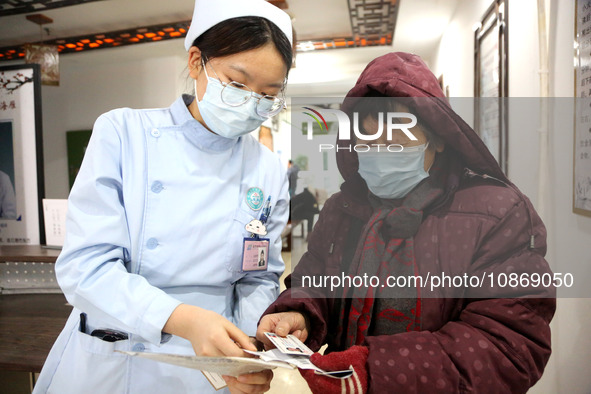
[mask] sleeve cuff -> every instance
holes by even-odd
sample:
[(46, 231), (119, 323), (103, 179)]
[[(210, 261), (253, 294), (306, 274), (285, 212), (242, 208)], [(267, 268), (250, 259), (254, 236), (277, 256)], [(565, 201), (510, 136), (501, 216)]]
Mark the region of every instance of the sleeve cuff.
[(162, 293), (156, 297), (146, 310), (145, 309), (144, 317), (138, 331), (141, 337), (153, 344), (158, 345), (166, 342), (165, 338), (162, 334), (162, 329), (172, 313), (182, 302), (164, 293)]

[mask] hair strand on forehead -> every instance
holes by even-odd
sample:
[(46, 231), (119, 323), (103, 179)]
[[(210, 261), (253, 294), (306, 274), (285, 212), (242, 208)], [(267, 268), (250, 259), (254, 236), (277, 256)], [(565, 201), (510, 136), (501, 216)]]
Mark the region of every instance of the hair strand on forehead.
[(273, 23), (265, 18), (253, 16), (228, 19), (219, 23), (212, 27), (196, 38), (192, 45), (198, 47), (201, 52), (205, 62), (214, 58), (227, 56), (259, 48), (269, 43), (273, 43), (280, 55), (286, 67), (288, 73), (291, 67), (293, 58), (293, 49), (288, 39), (281, 29)]

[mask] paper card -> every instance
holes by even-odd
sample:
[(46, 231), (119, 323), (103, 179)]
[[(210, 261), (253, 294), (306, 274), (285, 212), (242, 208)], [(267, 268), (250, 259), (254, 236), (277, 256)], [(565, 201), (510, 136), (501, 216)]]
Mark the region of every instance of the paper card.
[(267, 361), (278, 361), (285, 362), (298, 368), (303, 369), (310, 369), (319, 371), (323, 371), (312, 363), (308, 355), (294, 355), (282, 353), (279, 349), (273, 349), (265, 352), (260, 352), (256, 353), (262, 360)]
[(64, 246), (66, 227), (67, 199), (43, 199), (43, 206), (46, 240), (46, 244), (49, 246)]
[(256, 352), (245, 350), (243, 351), (257, 356), (262, 360), (270, 362), (284, 362), (300, 369), (313, 370), (318, 374), (333, 378), (345, 379), (351, 376), (354, 370), (332, 371), (325, 371), (319, 368), (310, 361), (310, 357), (307, 355), (296, 355), (284, 354), (278, 349), (272, 349), (272, 350), (261, 352)]
[(284, 354), (297, 355), (305, 355), (309, 356), (314, 353), (296, 337), (292, 335), (288, 335), (287, 337), (282, 337), (274, 333), (265, 332), (265, 334), (270, 341)]
[(120, 351), (116, 351), (122, 353), (132, 356), (140, 357), (175, 365), (230, 376), (237, 377), (244, 374), (258, 372), (278, 367), (292, 369), (293, 367), (283, 362), (265, 361), (259, 359), (242, 357), (216, 357), (194, 356), (144, 352), (140, 352)]
[(321, 371), (315, 370), (315, 374), (326, 376), (331, 378), (342, 379), (346, 379), (352, 376), (353, 375), (353, 371), (354, 370), (350, 369), (349, 370), (333, 371)]
[(206, 378), (216, 391), (221, 389), (227, 386), (226, 382), (220, 374), (206, 371), (201, 371)]

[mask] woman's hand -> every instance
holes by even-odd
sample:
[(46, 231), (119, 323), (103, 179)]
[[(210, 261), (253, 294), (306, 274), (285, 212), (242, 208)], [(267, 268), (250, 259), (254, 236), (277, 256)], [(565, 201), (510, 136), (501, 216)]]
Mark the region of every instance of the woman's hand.
[(201, 356), (226, 356), (241, 357), (246, 355), (241, 349), (256, 351), (256, 347), (252, 344), (250, 338), (237, 327), (225, 318), (214, 312), (198, 307), (181, 303), (172, 313), (162, 331), (190, 340), (196, 355)]
[(270, 369), (256, 373), (242, 375), (237, 378), (226, 376), (223, 377), (227, 384), (229, 389), (232, 394), (253, 393), (264, 393), (270, 389), (270, 383), (273, 377), (273, 373)]
[(274, 348), (274, 346), (264, 334), (264, 332), (271, 332), (283, 337), (291, 334), (297, 337), (303, 342), (307, 339), (310, 329), (308, 320), (301, 312), (290, 311), (266, 315), (262, 318), (258, 327), (256, 336), (258, 340), (264, 344), (266, 349)]
[[(164, 327), (162, 331), (188, 339), (193, 346), (196, 356), (228, 356), (239, 357), (250, 356), (241, 349), (257, 350), (251, 338), (225, 318), (214, 312), (198, 307), (185, 304), (181, 304), (175, 309)], [(231, 393), (235, 394), (250, 393), (263, 393), (269, 390), (273, 373), (269, 370), (257, 373), (242, 375), (237, 378), (224, 376)]]

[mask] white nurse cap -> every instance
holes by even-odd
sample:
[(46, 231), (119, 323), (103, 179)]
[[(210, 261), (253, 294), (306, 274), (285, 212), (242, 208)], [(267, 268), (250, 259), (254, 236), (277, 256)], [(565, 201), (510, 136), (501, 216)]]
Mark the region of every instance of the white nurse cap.
[(194, 12), (190, 27), (185, 39), (185, 47), (188, 52), (195, 39), (210, 28), (219, 23), (228, 19), (249, 16), (256, 16), (268, 19), (281, 29), (293, 45), (293, 43), (291, 19), (288, 14), (264, 0), (196, 0)]

